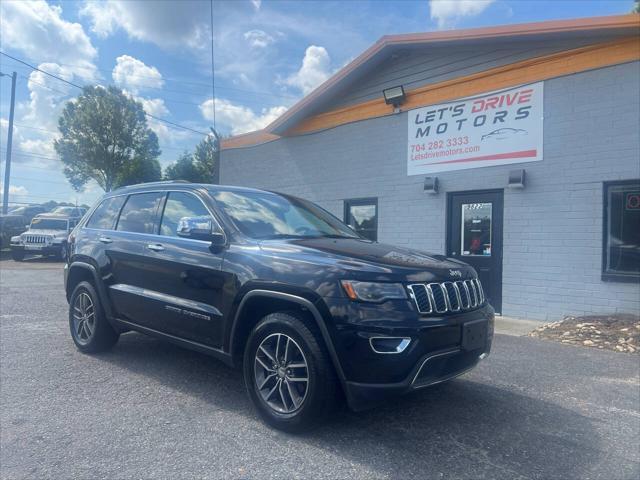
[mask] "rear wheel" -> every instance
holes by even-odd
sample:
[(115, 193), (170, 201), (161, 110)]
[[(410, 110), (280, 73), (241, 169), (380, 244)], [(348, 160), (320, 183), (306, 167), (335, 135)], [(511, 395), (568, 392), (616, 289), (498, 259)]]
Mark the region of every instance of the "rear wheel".
[(89, 282), (83, 281), (76, 286), (71, 296), (69, 304), (69, 322), (72, 339), (79, 350), (86, 353), (96, 353), (110, 349), (118, 341), (119, 335), (108, 322), (105, 316), (98, 296), (94, 288)]
[(23, 250), (12, 250), (11, 253), (12, 259), (17, 262), (19, 262), (23, 261), (25, 255)]
[(250, 397), (263, 420), (271, 426), (285, 431), (296, 432), (310, 428), (328, 414), (335, 404), (337, 395), (337, 380), (326, 349), (319, 334), (310, 329), (296, 313), (281, 312), (269, 315), (262, 319), (250, 334), (244, 356), (244, 374), (246, 386)]

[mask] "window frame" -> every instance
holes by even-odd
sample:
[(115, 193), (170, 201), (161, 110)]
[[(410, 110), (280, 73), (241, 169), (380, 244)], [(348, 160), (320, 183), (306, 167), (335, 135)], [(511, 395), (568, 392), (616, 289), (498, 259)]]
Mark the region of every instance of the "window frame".
[(618, 273), (607, 270), (608, 241), (609, 233), (609, 217), (608, 213), (609, 207), (609, 188), (619, 186), (631, 185), (636, 184), (640, 184), (640, 179), (630, 179), (626, 180), (616, 180), (603, 182), (603, 202), (602, 247), (602, 255), (601, 278), (604, 281), (626, 283), (640, 283), (640, 273), (636, 274), (632, 273)]
[[(116, 232), (132, 235), (154, 235), (158, 237), (170, 239), (177, 239), (183, 241), (204, 243), (209, 244), (210, 242), (195, 239), (160, 235), (160, 222), (157, 222), (154, 233), (147, 233), (129, 232), (120, 230), (116, 230), (120, 215), (127, 201), (129, 196), (144, 193), (162, 193), (163, 197), (156, 215), (161, 211), (164, 213), (164, 209), (169, 193), (174, 192), (188, 193), (200, 200), (205, 207), (210, 213), (215, 224), (224, 236), (225, 240), (225, 244), (229, 244), (229, 237), (222, 223), (215, 212), (200, 195), (195, 192), (190, 190), (174, 189), (151, 190), (117, 194), (105, 198), (89, 210), (81, 220), (82, 224), (81, 229)], [(111, 228), (98, 228), (87, 226), (97, 209), (104, 201), (120, 197), (126, 197), (117, 214)], [(162, 215), (159, 216), (161, 221)]]
[[(343, 202), (343, 223), (344, 223), (361, 237), (364, 239), (376, 242), (378, 241), (379, 218), (378, 197), (365, 197), (361, 198), (355, 198), (345, 199)], [(372, 204), (375, 208), (375, 224), (374, 239), (370, 239), (362, 235), (355, 227), (351, 226), (348, 221), (350, 213), (350, 208), (356, 206), (368, 206)]]

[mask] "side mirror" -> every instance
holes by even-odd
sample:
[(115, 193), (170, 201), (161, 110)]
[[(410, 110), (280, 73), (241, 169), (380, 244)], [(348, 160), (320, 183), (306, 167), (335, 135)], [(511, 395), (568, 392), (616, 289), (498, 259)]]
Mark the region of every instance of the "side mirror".
[(211, 217), (207, 216), (200, 216), (198, 217), (182, 217), (178, 224), (176, 233), (180, 237), (206, 241), (210, 241), (212, 245), (217, 247), (224, 246), (226, 241), (224, 233), (220, 230)]

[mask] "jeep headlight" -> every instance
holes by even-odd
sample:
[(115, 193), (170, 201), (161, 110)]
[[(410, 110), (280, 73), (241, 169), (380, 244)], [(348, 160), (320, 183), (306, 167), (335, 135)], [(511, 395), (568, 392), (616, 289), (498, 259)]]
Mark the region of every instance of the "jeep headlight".
[(11, 237), (10, 242), (12, 244), (20, 244), (21, 242), (21, 236), (17, 235), (19, 236), (15, 236)]
[(386, 300), (397, 299), (407, 299), (406, 292), (402, 284), (396, 283), (365, 282), (357, 281), (343, 280), (341, 283), (348, 297), (352, 300), (357, 300), (369, 302), (382, 302)]

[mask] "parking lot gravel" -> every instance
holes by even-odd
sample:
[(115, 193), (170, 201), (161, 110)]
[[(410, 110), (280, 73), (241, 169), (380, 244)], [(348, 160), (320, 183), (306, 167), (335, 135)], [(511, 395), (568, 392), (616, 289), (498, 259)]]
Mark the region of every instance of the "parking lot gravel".
[(228, 478), (249, 479), (290, 478), (365, 479), (377, 478), (466, 479), (640, 479), (640, 386), (638, 357), (522, 337), (497, 335), (491, 356), (472, 372), (449, 383), (438, 385), (364, 413), (338, 412), (332, 420), (309, 434), (294, 436), (271, 430), (257, 419), (246, 396), (240, 373), (206, 356), (135, 333), (124, 334), (112, 352), (95, 356), (78, 353), (69, 336), (61, 264), (36, 259), (19, 264), (5, 259), (0, 262), (0, 472), (2, 479), (35, 478)]

